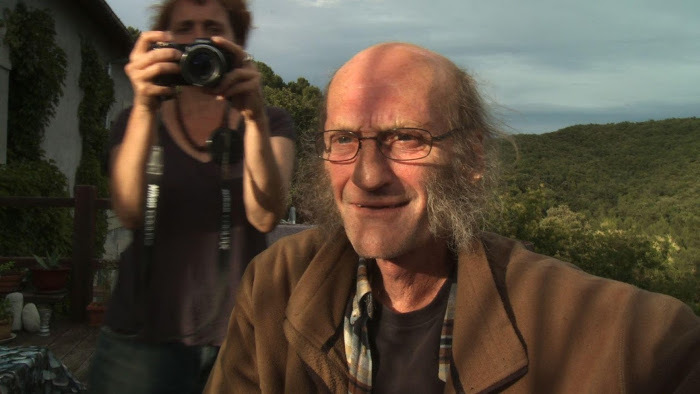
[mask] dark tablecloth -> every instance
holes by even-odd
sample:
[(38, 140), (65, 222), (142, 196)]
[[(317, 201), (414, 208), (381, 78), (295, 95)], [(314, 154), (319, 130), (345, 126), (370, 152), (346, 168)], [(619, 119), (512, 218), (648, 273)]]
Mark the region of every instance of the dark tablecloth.
[(85, 386), (76, 379), (70, 372), (53, 354), (48, 348), (32, 346), (22, 347), (8, 347), (0, 346), (0, 394), (31, 393), (78, 393), (85, 390)]

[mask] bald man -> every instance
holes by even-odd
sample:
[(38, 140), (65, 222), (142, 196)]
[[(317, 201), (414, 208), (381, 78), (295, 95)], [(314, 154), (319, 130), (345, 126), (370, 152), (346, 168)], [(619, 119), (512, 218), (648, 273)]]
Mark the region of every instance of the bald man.
[(207, 386), (207, 393), (246, 392), (422, 393), (503, 391), (523, 393), (576, 392), (697, 392), (700, 382), (700, 319), (680, 301), (618, 282), (591, 276), (564, 262), (528, 251), (520, 242), (480, 231), (478, 219), (484, 203), (489, 176), (488, 146), (498, 133), (491, 124), (472, 78), (443, 56), (411, 44), (385, 43), (361, 51), (337, 71), (327, 89), (322, 131), (318, 132), (314, 147), (317, 160), (304, 169), (304, 200), (319, 227), (281, 240), (251, 262), (243, 279), (225, 341)]

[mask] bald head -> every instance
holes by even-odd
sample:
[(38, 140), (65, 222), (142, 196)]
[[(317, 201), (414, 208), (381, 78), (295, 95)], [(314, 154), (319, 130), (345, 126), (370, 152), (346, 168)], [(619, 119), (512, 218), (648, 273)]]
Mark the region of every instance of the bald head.
[[(418, 110), (435, 111), (439, 103), (444, 103), (448, 99), (452, 92), (448, 87), (453, 84), (455, 66), (445, 57), (415, 45), (403, 43), (385, 43), (373, 46), (360, 52), (343, 65), (335, 74), (328, 88), (328, 112), (333, 112), (336, 106), (357, 106), (359, 111), (367, 113), (383, 101), (392, 100), (395, 106), (411, 106)], [(434, 127), (445, 128), (438, 119), (434, 119)]]
[(437, 81), (438, 78), (444, 78), (447, 65), (452, 62), (440, 55), (423, 48), (411, 44), (401, 43), (385, 43), (370, 47), (358, 53), (342, 66), (336, 73), (330, 86), (341, 84), (353, 83), (376, 84), (384, 82), (419, 78), (423, 80)]

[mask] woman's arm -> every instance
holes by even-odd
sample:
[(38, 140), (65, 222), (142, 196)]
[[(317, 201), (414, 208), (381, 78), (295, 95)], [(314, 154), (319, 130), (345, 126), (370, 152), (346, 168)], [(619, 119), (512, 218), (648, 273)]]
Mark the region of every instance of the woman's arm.
[(243, 183), (243, 197), (248, 221), (261, 232), (268, 232), (272, 230), (284, 214), (286, 207), (286, 197), (291, 182), (295, 153), (295, 145), (291, 139), (284, 137), (270, 137), (269, 130), (261, 131), (254, 122), (246, 121), (244, 170)]
[[(268, 232), (272, 230), (283, 215), (286, 207), (286, 197), (292, 177), (295, 149), (293, 140), (283, 137), (271, 137), (269, 121), (265, 109), (262, 91), (261, 76), (253, 62), (246, 61), (225, 76), (217, 87), (209, 90), (220, 98), (228, 100), (243, 116), (246, 126), (244, 138), (244, 156), (243, 199), (248, 221), (261, 232)], [(237, 59), (245, 59), (246, 53), (241, 47), (220, 37), (212, 37), (212, 41), (233, 53)]]
[(111, 192), (113, 209), (125, 227), (132, 228), (140, 226), (143, 220), (143, 202), (145, 167), (158, 120), (157, 114), (160, 103), (159, 97), (174, 94), (174, 88), (152, 84), (152, 79), (158, 74), (179, 72), (179, 66), (173, 61), (179, 58), (180, 52), (175, 49), (167, 49), (149, 50), (153, 42), (160, 41), (167, 41), (171, 39), (170, 33), (155, 31), (142, 33), (136, 42), (130, 55), (129, 62), (125, 67), (125, 71), (131, 82), (134, 93), (133, 106), (127, 123), (122, 142), (111, 150)]

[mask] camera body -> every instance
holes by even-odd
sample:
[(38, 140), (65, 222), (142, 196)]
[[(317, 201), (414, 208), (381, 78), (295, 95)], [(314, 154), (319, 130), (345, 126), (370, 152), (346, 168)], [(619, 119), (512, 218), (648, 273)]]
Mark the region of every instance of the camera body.
[(216, 86), (220, 81), (223, 75), (235, 68), (235, 58), (233, 54), (215, 44), (211, 40), (204, 38), (199, 38), (191, 43), (185, 44), (180, 44), (165, 42), (159, 42), (152, 45), (151, 49), (172, 48), (177, 49), (183, 53), (178, 62), (182, 71), (178, 74), (162, 74), (155, 77), (153, 81), (156, 84), (162, 86), (171, 86), (188, 85), (206, 87)]

